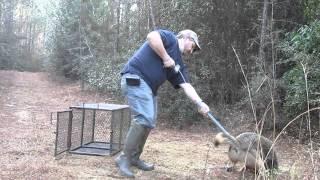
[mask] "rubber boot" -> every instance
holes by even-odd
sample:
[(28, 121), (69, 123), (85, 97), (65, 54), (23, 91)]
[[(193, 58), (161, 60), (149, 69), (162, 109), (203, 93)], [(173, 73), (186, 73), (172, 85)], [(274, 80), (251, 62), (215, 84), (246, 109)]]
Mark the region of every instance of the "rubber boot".
[(149, 171), (154, 170), (154, 165), (146, 162), (140, 159), (140, 157), (143, 151), (144, 146), (151, 130), (150, 128), (146, 128), (141, 126), (139, 128), (141, 132), (141, 138), (137, 145), (137, 147), (135, 151), (133, 152), (131, 162), (132, 165), (135, 166), (140, 169), (145, 171)]
[(116, 164), (119, 168), (121, 175), (125, 176), (129, 178), (134, 178), (134, 174), (133, 173), (130, 169), (130, 165), (131, 166), (129, 157), (127, 156), (122, 152), (116, 159)]
[(116, 164), (119, 168), (120, 171), (122, 175), (130, 178), (134, 178), (134, 174), (133, 173), (130, 169), (131, 164), (131, 160), (132, 156), (136, 150), (139, 143), (140, 143), (141, 139), (141, 128), (143, 128), (143, 127), (136, 124), (137, 123), (132, 122), (128, 132), (126, 138), (123, 150), (120, 155), (116, 158)]

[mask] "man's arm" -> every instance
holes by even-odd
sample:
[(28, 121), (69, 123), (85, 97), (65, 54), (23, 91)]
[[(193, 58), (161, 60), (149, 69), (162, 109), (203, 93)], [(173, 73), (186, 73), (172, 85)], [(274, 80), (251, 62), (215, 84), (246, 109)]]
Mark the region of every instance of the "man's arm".
[(198, 111), (202, 114), (206, 116), (207, 114), (210, 110), (206, 103), (204, 103), (197, 93), (196, 91), (190, 83), (184, 83), (179, 85), (181, 86), (179, 87), (182, 87), (185, 93), (188, 97), (189, 98), (198, 106)]
[(174, 61), (169, 55), (164, 47), (161, 37), (158, 31), (151, 31), (147, 36), (147, 40), (150, 46), (163, 61), (164, 65), (167, 69), (169, 67), (173, 67), (175, 66), (175, 62)]

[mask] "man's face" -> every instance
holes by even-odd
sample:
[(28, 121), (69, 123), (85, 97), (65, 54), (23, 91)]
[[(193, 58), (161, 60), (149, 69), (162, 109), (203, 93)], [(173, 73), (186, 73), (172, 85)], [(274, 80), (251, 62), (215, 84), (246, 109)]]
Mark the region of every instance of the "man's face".
[(191, 55), (194, 51), (196, 47), (196, 45), (194, 41), (190, 38), (185, 38), (184, 44), (184, 48), (183, 53), (185, 55)]

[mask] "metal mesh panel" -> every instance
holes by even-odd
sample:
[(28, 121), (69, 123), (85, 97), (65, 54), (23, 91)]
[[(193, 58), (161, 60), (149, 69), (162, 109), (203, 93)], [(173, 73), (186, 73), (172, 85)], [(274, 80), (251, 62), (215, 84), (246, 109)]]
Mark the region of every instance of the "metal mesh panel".
[(68, 134), (69, 130), (70, 114), (71, 111), (65, 111), (63, 112), (57, 112), (57, 122), (56, 137), (55, 156), (69, 150), (68, 143)]
[(94, 141), (99, 142), (110, 142), (111, 124), (111, 116), (112, 112), (110, 111), (100, 110), (96, 110), (95, 121), (95, 126), (94, 133), (95, 131), (94, 137)]
[(118, 110), (113, 112), (112, 127), (112, 151), (120, 151), (124, 143), (125, 139), (130, 123), (130, 114), (128, 110), (129, 109), (121, 109), (123, 110)]
[(81, 147), (81, 137), (82, 125), (83, 113), (82, 109), (72, 109), (73, 118), (72, 119), (71, 137), (71, 150), (79, 147), (80, 145)]
[(94, 124), (95, 112), (97, 110), (85, 109), (84, 120), (83, 126), (84, 124), (83, 131), (83, 138), (82, 145), (85, 144), (87, 144), (93, 142), (94, 131), (93, 133)]

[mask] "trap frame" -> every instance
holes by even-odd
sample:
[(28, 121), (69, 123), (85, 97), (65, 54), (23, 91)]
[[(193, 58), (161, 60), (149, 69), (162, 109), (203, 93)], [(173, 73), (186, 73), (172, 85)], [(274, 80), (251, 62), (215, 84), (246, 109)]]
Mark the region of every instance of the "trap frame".
[(125, 138), (130, 125), (130, 115), (131, 117), (129, 106), (126, 105), (98, 103), (100, 104), (84, 104), (77, 106), (71, 106), (69, 110), (57, 112), (56, 134), (55, 149), (54, 155), (56, 156), (65, 152), (88, 155), (97, 155), (101, 156), (108, 155), (113, 155), (119, 152), (123, 147)]

